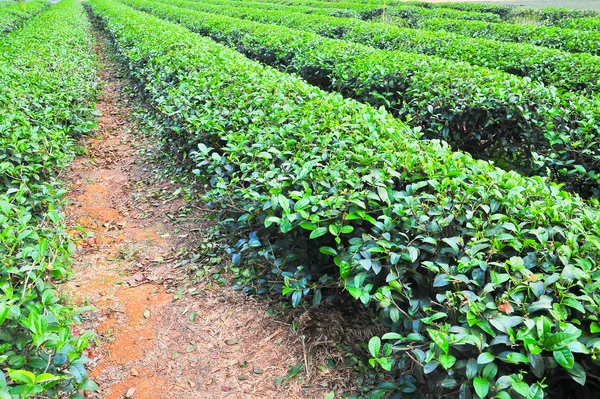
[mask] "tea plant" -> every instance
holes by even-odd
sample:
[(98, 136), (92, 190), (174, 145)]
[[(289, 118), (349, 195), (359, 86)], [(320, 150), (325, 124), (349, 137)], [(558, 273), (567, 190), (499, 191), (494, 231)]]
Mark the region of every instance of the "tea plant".
[(69, 255), (74, 249), (64, 230), (60, 209), (64, 192), (57, 178), (60, 169), (68, 164), (75, 151), (74, 137), (89, 131), (93, 126), (93, 99), (95, 92), (95, 58), (90, 51), (92, 41), (87, 20), (80, 4), (73, 0), (64, 0), (27, 22), (24, 27), (4, 37), (0, 45), (0, 171), (0, 348), (0, 398), (27, 398), (42, 395), (56, 396), (60, 390), (76, 398), (83, 398), (76, 390), (94, 389), (97, 385), (87, 379), (82, 351), (87, 346), (88, 334), (76, 335), (71, 326), (79, 322), (79, 311), (63, 304), (54, 285), (55, 280), (67, 278), (69, 271)]
[(34, 0), (26, 3), (21, 3), (11, 2), (11, 4), (4, 7), (0, 7), (0, 34), (9, 32), (19, 27), (26, 20), (44, 10), (50, 3), (46, 0)]
[(596, 345), (600, 336), (597, 321), (599, 310), (597, 258), (600, 253), (600, 213), (580, 199), (539, 178), (528, 178), (451, 150), (443, 142), (419, 140), (419, 134), (385, 112), (310, 86), (300, 79), (246, 59), (238, 53), (173, 24), (110, 0), (91, 0), (92, 10), (102, 23), (155, 111), (164, 144), (186, 166), (191, 155), (198, 178), (211, 186), (206, 198), (234, 239), (231, 250), (234, 264), (256, 275), (256, 283), (282, 291), (296, 306), (309, 299), (315, 306), (326, 296), (346, 293), (347, 297), (378, 309), (390, 333), (369, 342), (375, 365), (389, 369), (398, 378), (380, 387), (373, 397), (406, 397), (420, 390), (438, 397), (544, 397), (549, 380), (566, 377), (576, 384), (586, 383), (587, 374), (597, 373)]
[[(338, 91), (348, 96), (376, 106), (385, 106), (396, 116), (415, 126), (421, 126), (427, 138), (442, 138), (455, 146), (499, 163), (509, 169), (515, 169), (528, 174), (548, 175), (587, 195), (599, 192), (597, 171), (600, 164), (600, 148), (597, 144), (596, 101), (574, 96), (560, 96), (555, 90), (499, 72), (420, 55), (378, 50), (348, 42), (324, 38), (314, 33), (193, 11), (146, 0), (123, 0), (123, 2), (180, 23), (193, 30), (233, 46), (243, 53), (260, 61), (298, 74), (308, 81), (325, 89)], [(190, 2), (171, 0), (179, 4), (195, 4)], [(221, 13), (228, 13), (228, 8), (220, 7)]]

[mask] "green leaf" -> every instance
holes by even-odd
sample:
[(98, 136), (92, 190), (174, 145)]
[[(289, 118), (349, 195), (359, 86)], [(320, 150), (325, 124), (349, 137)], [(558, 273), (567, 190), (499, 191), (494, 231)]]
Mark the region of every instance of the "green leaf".
[(564, 298), (562, 302), (563, 305), (568, 306), (577, 310), (585, 314), (585, 309), (581, 303), (575, 299), (573, 298)]
[(526, 382), (522, 381), (514, 381), (512, 385), (512, 387), (516, 392), (525, 397), (527, 397), (529, 390), (529, 386)]
[(484, 352), (479, 355), (477, 359), (477, 363), (483, 365), (483, 364), (487, 364), (491, 362), (495, 359), (494, 355), (488, 352)]
[(332, 224), (331, 223), (328, 227), (329, 232), (334, 236), (338, 236), (339, 235), (339, 231), (336, 225)]
[(568, 370), (572, 369), (574, 365), (574, 357), (570, 349), (569, 348), (565, 348), (559, 351), (555, 351), (554, 350), (553, 355), (558, 364), (562, 366), (564, 368)]
[(381, 200), (389, 205), (390, 203), (390, 202), (387, 191), (385, 187), (377, 187), (377, 191), (378, 195)]
[(498, 358), (507, 363), (517, 364), (522, 363), (528, 363), (530, 362), (528, 357), (522, 353), (509, 351), (506, 351), (499, 354), (498, 353)]
[(565, 332), (556, 333), (548, 336), (544, 342), (544, 346), (547, 351), (555, 351), (560, 350), (566, 348), (569, 344), (577, 339), (581, 333), (581, 331), (578, 331), (578, 334), (576, 334)]
[(482, 372), (482, 377), (488, 380), (489, 380), (493, 379), (496, 375), (498, 371), (498, 366), (494, 363), (490, 363), (488, 364), (487, 364)]
[(380, 338), (387, 340), (399, 340), (404, 339), (404, 336), (401, 335), (397, 333), (391, 332), (385, 334)]
[(311, 239), (317, 238), (322, 236), (326, 234), (328, 230), (327, 228), (323, 227), (319, 227), (314, 230), (311, 233), (309, 237)]
[(36, 377), (35, 374), (29, 371), (25, 370), (18, 370), (8, 369), (8, 373), (9, 375), (14, 381), (23, 383), (27, 385), (33, 385), (34, 382)]
[(341, 261), (339, 266), (340, 272), (340, 276), (342, 279), (346, 279), (350, 274), (351, 272), (351, 268), (350, 264), (346, 261)]
[(278, 217), (274, 216), (270, 216), (266, 218), (264, 224), (266, 228), (270, 227), (273, 223), (279, 223), (281, 219)]
[(12, 395), (8, 392), (4, 390), (0, 389), (0, 399), (13, 399)]
[(450, 355), (443, 354), (439, 356), (439, 361), (440, 363), (446, 370), (451, 368), (456, 362), (456, 358), (454, 356)]
[(381, 358), (377, 358), (377, 363), (379, 363), (382, 368), (387, 371), (391, 371), (392, 366), (392, 362), (391, 358), (387, 357), (383, 357)]
[(66, 378), (67, 377), (61, 376), (57, 376), (50, 373), (45, 373), (38, 375), (35, 380), (36, 383), (43, 383), (45, 382), (54, 381)]
[(337, 255), (337, 251), (333, 248), (328, 246), (324, 246), (319, 249), (321, 253), (328, 255), (336, 256)]
[(290, 206), (289, 201), (284, 195), (280, 194), (277, 197), (277, 201), (282, 208), (285, 215), (290, 213)]
[(567, 370), (567, 371), (571, 376), (573, 380), (574, 380), (581, 385), (584, 386), (586, 382), (586, 373), (584, 369), (578, 362), (574, 362), (574, 364), (572, 368)]
[(490, 385), (488, 380), (484, 378), (478, 376), (474, 378), (473, 382), (473, 386), (478, 396), (482, 399), (486, 398), (487, 395), (489, 391), (489, 387)]
[(408, 247), (407, 249), (411, 262), (415, 262), (418, 259), (419, 255), (419, 251), (417, 248), (413, 247)]
[(536, 384), (531, 385), (528, 391), (527, 395), (527, 399), (543, 399), (544, 397), (544, 392), (541, 386), (536, 383)]
[(431, 329), (427, 329), (427, 331), (435, 343), (446, 354), (448, 354), (449, 350), (449, 345), (447, 340), (445, 336), (439, 331)]
[(341, 233), (344, 234), (348, 234), (354, 231), (354, 227), (349, 225), (344, 225), (341, 230)]
[(9, 314), (10, 308), (11, 307), (4, 305), (6, 304), (0, 304), (0, 325), (5, 321)]
[(310, 203), (310, 199), (308, 198), (303, 198), (299, 200), (294, 204), (294, 210), (297, 211), (301, 210), (307, 207)]
[(455, 253), (459, 253), (460, 248), (459, 248), (458, 244), (462, 241), (461, 237), (452, 237), (450, 238), (446, 238), (442, 239), (442, 241), (449, 245), (453, 250)]
[(335, 393), (336, 392), (332, 391), (325, 395), (326, 396), (322, 399), (335, 399)]
[(78, 388), (85, 391), (97, 391), (99, 388), (98, 384), (92, 380), (88, 379), (86, 379), (80, 384)]
[(466, 375), (467, 379), (471, 380), (477, 375), (478, 371), (478, 365), (476, 360), (472, 358), (467, 361), (466, 368)]
[(370, 340), (368, 344), (369, 351), (372, 357), (374, 358), (378, 358), (381, 347), (381, 341), (379, 337), (375, 336), (370, 339)]

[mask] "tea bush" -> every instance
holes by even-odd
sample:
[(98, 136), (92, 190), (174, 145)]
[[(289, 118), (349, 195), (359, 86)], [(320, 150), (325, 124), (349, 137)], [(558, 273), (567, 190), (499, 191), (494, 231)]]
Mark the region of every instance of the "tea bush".
[[(146, 0), (122, 0), (126, 3), (181, 23), (193, 30), (233, 46), (242, 52), (262, 62), (297, 73), (310, 82), (320, 86), (377, 106), (384, 105), (395, 115), (415, 126), (421, 126), (428, 138), (443, 138), (457, 147), (496, 161), (507, 167), (531, 174), (550, 175), (554, 179), (567, 182), (571, 188), (586, 194), (597, 193), (600, 148), (597, 144), (596, 102), (573, 96), (562, 97), (553, 90), (507, 74), (421, 55), (377, 50), (352, 43), (324, 38), (317, 34), (193, 11)], [(229, 8), (219, 7), (221, 15), (229, 13)], [(176, 4), (190, 4), (174, 0), (170, 0)]]
[(450, 150), (443, 142), (419, 140), (419, 135), (385, 112), (314, 88), (297, 78), (246, 59), (238, 53), (180, 27), (110, 0), (91, 0), (91, 6), (156, 113), (154, 123), (161, 127), (162, 140), (179, 160), (194, 160), (198, 177), (210, 186), (206, 199), (234, 235), (233, 265), (258, 276), (257, 287), (280, 289), (296, 305), (308, 298), (316, 305), (342, 288), (359, 303), (378, 308), (391, 333), (368, 343), (374, 362), (398, 377), (379, 388), (371, 397), (415, 397), (418, 389), (432, 397), (543, 398), (548, 381), (566, 378), (585, 385), (587, 373), (598, 373), (597, 345), (600, 341), (597, 258), (600, 254), (600, 213), (580, 199), (539, 178), (527, 178)]
[(4, 7), (0, 7), (0, 34), (9, 32), (17, 28), (25, 21), (29, 18), (37, 14), (51, 4), (46, 0), (34, 0), (26, 3), (13, 3)]
[[(327, 14), (348, 12), (357, 17), (368, 19), (381, 16), (383, 11), (382, 2), (362, 3), (342, 2), (338, 1), (334, 2), (307, 0), (273, 0), (268, 2), (252, 2), (252, 7), (270, 9), (278, 9), (284, 11), (327, 15)], [(497, 14), (487, 13), (468, 12), (443, 8), (429, 9), (405, 5), (401, 2), (396, 2), (392, 1), (387, 3), (385, 11), (386, 15), (399, 15), (412, 20), (417, 20), (429, 18), (450, 18), (462, 20), (476, 20), (492, 22), (501, 22), (501, 18)], [(249, 6), (248, 2), (241, 2), (237, 0), (231, 0), (217, 3), (232, 6)]]
[(442, 18), (420, 20), (414, 25), (426, 30), (450, 32), (477, 38), (482, 38), (508, 42), (528, 43), (537, 46), (542, 46), (577, 53), (588, 53), (594, 55), (600, 55), (600, 32), (564, 28), (553, 26), (537, 26), (525, 24), (509, 23), (492, 23), (477, 21), (461, 21)]
[(54, 397), (60, 390), (74, 398), (84, 398), (76, 390), (96, 388), (95, 384), (87, 379), (82, 351), (87, 346), (87, 334), (75, 335), (72, 326), (79, 321), (78, 311), (64, 304), (55, 288), (54, 281), (66, 278), (69, 272), (69, 255), (73, 248), (65, 232), (60, 211), (64, 190), (57, 179), (58, 174), (74, 155), (74, 137), (90, 130), (93, 126), (93, 98), (96, 90), (95, 77), (95, 58), (91, 51), (92, 41), (87, 20), (80, 3), (73, 0), (64, 0), (28, 21), (24, 27), (5, 36), (0, 43), (0, 174), (0, 351), (0, 399), (39, 397), (42, 393)]
[[(508, 43), (485, 39), (471, 38), (443, 31), (432, 32), (346, 18), (336, 18), (325, 15), (307, 15), (275, 10), (263, 10), (252, 8), (254, 3), (245, 2), (243, 7), (226, 7), (217, 0), (207, 0), (196, 2), (183, 0), (171, 1), (161, 0), (165, 3), (199, 11), (228, 15), (234, 17), (254, 20), (259, 22), (284, 25), (294, 28), (312, 31), (328, 37), (353, 41), (382, 49), (419, 53), (496, 69), (520, 76), (525, 76), (559, 88), (563, 90), (592, 94), (600, 89), (600, 58), (589, 54), (574, 54), (554, 49), (544, 48), (524, 43)], [(460, 21), (455, 22), (460, 25)]]

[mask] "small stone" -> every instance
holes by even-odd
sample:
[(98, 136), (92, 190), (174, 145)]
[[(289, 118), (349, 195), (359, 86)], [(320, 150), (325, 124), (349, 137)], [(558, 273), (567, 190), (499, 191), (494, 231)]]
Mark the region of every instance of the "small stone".
[(125, 396), (127, 398), (133, 398), (134, 395), (136, 391), (136, 389), (137, 388), (134, 387), (130, 388), (127, 392)]
[(130, 371), (131, 375), (134, 376), (138, 376), (139, 374), (140, 373), (136, 370), (138, 369), (132, 368)]
[(143, 314), (143, 317), (147, 319), (148, 318), (149, 318), (151, 313), (150, 310), (146, 310)]

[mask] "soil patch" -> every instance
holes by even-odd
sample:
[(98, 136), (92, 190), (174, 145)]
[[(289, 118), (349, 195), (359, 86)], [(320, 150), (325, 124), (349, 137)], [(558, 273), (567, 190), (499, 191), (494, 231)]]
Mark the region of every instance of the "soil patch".
[(97, 335), (87, 352), (92, 377), (100, 386), (100, 391), (87, 394), (89, 398), (115, 399), (129, 397), (140, 399), (177, 398), (322, 398), (328, 390), (320, 376), (313, 376), (310, 382), (293, 380), (282, 383), (290, 367), (304, 361), (302, 346), (288, 324), (267, 315), (266, 306), (211, 280), (180, 290), (177, 284), (190, 279), (176, 268), (182, 249), (201, 241), (204, 231), (202, 223), (184, 231), (166, 216), (177, 212), (187, 202), (174, 195), (165, 199), (161, 194), (177, 192), (177, 186), (167, 179), (155, 178), (151, 170), (159, 168), (139, 153), (152, 147), (153, 142), (139, 134), (131, 116), (133, 108), (128, 100), (127, 81), (112, 60), (102, 37), (98, 34), (97, 52), (101, 63), (100, 78), (104, 85), (98, 106), (101, 115), (96, 136), (85, 140), (86, 154), (75, 160), (66, 179), (70, 186), (67, 213), (69, 233), (78, 242), (74, 265), (75, 276), (69, 284), (75, 302), (80, 305), (92, 304), (97, 309), (85, 315), (84, 329), (95, 331)]

